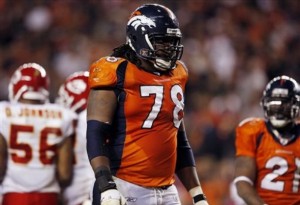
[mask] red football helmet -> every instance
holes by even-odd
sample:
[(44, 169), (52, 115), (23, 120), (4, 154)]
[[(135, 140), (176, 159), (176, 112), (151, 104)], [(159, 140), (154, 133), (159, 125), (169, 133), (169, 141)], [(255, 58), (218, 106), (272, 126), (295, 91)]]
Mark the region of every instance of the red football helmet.
[(65, 82), (61, 85), (58, 92), (58, 96), (56, 100), (57, 103), (78, 113), (79, 113), (85, 109), (86, 109), (87, 105), (87, 100), (89, 92), (89, 88), (88, 83), (89, 72), (85, 71), (78, 71), (80, 72), (76, 72), (68, 77)]
[(49, 79), (45, 70), (42, 66), (36, 63), (27, 63), (20, 66), (14, 73), (11, 78), (9, 86), (9, 99), (11, 102), (15, 102), (22, 98), (22, 99), (33, 100), (39, 100), (45, 102), (49, 100)]

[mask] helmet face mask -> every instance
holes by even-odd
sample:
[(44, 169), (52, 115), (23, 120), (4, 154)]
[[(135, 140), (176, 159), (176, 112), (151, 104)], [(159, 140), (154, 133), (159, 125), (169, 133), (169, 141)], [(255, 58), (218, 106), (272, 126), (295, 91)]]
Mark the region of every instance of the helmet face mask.
[(269, 98), (271, 99), (266, 99), (265, 106), (265, 111), (270, 121), (274, 127), (283, 127), (287, 124), (291, 123), (299, 111), (299, 107), (298, 106), (294, 106), (295, 103), (293, 99), (275, 99)]
[(297, 82), (293, 79), (286, 76), (281, 76), (273, 79), (267, 86), (264, 93), (261, 104), (262, 104), (265, 114), (265, 118), (269, 120), (273, 127), (278, 128), (282, 128), (289, 124), (294, 122), (294, 120), (298, 117), (300, 109), (300, 104), (299, 87)]
[(183, 47), (181, 44), (181, 40), (182, 36), (177, 19), (171, 10), (161, 5), (155, 4), (146, 4), (136, 9), (131, 16), (128, 22), (127, 27), (127, 43), (135, 52), (138, 57), (143, 60), (149, 61), (157, 70), (161, 71), (165, 71), (173, 69), (176, 67), (176, 61), (181, 59), (183, 51)]
[(155, 67), (156, 68), (161, 71), (167, 70), (174, 67), (177, 60), (181, 58), (183, 50), (183, 46), (181, 45), (180, 44), (180, 38), (176, 37), (159, 37), (155, 36), (150, 40), (152, 47), (152, 49), (148, 49), (142, 48), (140, 51), (140, 56), (152, 62)]

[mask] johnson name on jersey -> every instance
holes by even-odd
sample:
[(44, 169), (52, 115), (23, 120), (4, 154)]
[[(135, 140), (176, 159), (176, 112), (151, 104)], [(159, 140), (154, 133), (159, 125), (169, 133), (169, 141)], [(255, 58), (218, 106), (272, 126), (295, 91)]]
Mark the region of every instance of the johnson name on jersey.
[[(75, 113), (72, 112), (54, 104), (32, 105), (28, 104), (1, 102), (0, 105), (0, 131), (7, 143), (8, 147), (8, 164), (5, 178), (3, 182), (3, 192), (32, 192), (36, 191), (43, 192), (59, 192), (59, 187), (55, 179), (55, 165), (56, 149), (65, 138), (74, 132), (74, 127)], [(34, 178), (28, 177), (26, 176), (34, 176)]]

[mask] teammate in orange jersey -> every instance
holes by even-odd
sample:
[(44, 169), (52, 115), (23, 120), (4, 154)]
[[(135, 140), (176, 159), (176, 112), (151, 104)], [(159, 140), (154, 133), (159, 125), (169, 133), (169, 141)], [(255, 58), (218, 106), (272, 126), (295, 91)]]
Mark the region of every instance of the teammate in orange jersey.
[(12, 205), (16, 204), (29, 205), (58, 205), (61, 188), (69, 185), (72, 175), (72, 165), (73, 157), (71, 136), (74, 132), (74, 125), (75, 113), (72, 112), (58, 105), (49, 103), (48, 77), (44, 68), (36, 63), (26, 63), (21, 66), (14, 72), (9, 85), (9, 94), (10, 102), (0, 102), (0, 162), (3, 199), (2, 205)]
[(300, 188), (299, 184), (300, 176), (300, 125), (296, 122), (299, 112), (300, 107), (299, 85), (295, 80), (287, 76), (278, 76), (271, 80), (267, 85), (264, 91), (261, 103), (265, 114), (265, 119), (253, 118), (242, 121), (236, 129), (236, 176), (234, 183), (236, 186), (238, 195), (249, 205), (260, 205), (264, 204), (275, 205), (293, 205), (300, 204)]
[(95, 180), (93, 171), (91, 167), (87, 156), (86, 145), (86, 115), (87, 99), (89, 91), (88, 83), (88, 79), (89, 73), (86, 71), (80, 71), (74, 73), (68, 77), (60, 87), (56, 101), (59, 104), (77, 113), (77, 121), (76, 132), (73, 143), (75, 159), (73, 165), (73, 176), (72, 183), (65, 189), (63, 193), (64, 205), (81, 205), (90, 201), (90, 194), (92, 190), (92, 186)]
[(193, 198), (194, 204), (201, 205), (208, 205), (203, 193), (196, 172), (193, 154), (186, 135), (183, 122), (184, 100), (185, 85), (188, 79), (188, 73), (184, 64), (178, 60), (182, 57), (183, 48), (181, 41), (182, 35), (176, 18), (173, 12), (164, 6), (156, 4), (145, 4), (136, 9), (131, 15), (127, 24), (127, 42), (114, 50), (111, 56), (101, 58), (90, 66), (89, 84), (91, 88), (88, 101), (87, 124), (87, 149), (90, 161), (95, 173), (97, 182), (94, 187), (93, 204), (111, 205), (124, 204), (130, 205), (171, 204), (181, 204), (174, 182), (176, 173)]

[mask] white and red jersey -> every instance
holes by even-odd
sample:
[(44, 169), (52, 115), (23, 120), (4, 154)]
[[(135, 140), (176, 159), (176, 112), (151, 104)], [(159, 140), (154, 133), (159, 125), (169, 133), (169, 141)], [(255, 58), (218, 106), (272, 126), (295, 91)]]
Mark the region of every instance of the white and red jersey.
[(8, 161), (6, 175), (3, 182), (3, 193), (16, 192), (59, 192), (60, 190), (56, 177), (56, 168), (55, 161), (57, 148), (63, 140), (74, 132), (74, 122), (76, 114), (58, 105), (49, 103), (41, 105), (22, 104), (20, 103), (14, 104), (7, 102), (0, 102), (0, 131), (7, 143), (8, 149)]
[(74, 162), (73, 177), (72, 184), (67, 187), (64, 191), (64, 197), (67, 205), (75, 205), (80, 204), (84, 201), (90, 198), (90, 196), (95, 179), (94, 173), (88, 159), (86, 147), (86, 129), (87, 125), (86, 120), (86, 116), (87, 114), (85, 110), (78, 114), (78, 118), (77, 122), (76, 133), (74, 143), (74, 151), (75, 157)]

